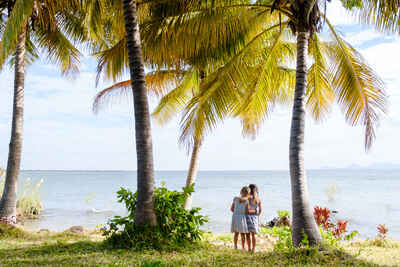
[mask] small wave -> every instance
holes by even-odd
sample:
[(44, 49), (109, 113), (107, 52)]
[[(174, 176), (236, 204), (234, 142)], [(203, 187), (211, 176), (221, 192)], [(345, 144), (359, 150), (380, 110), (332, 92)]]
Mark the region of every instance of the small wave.
[(92, 208), (86, 212), (91, 213), (110, 213), (113, 211), (108, 209), (102, 210), (94, 208)]

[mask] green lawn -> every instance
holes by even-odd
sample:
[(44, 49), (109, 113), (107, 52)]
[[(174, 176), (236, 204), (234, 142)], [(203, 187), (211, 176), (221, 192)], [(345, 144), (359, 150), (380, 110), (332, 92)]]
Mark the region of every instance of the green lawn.
[(230, 242), (229, 237), (208, 237), (208, 241), (203, 242), (195, 246), (183, 248), (179, 251), (162, 252), (154, 251), (137, 252), (129, 250), (117, 250), (104, 247), (101, 236), (95, 233), (87, 233), (83, 235), (68, 233), (26, 233), (16, 229), (12, 233), (2, 230), (0, 234), (0, 266), (110, 266), (237, 266), (364, 266), (400, 266), (400, 242), (383, 242), (366, 241), (345, 245), (344, 249), (333, 249), (322, 251), (307, 249), (299, 249), (295, 251), (275, 251), (266, 247), (260, 246), (260, 251), (254, 254), (234, 250), (227, 246)]

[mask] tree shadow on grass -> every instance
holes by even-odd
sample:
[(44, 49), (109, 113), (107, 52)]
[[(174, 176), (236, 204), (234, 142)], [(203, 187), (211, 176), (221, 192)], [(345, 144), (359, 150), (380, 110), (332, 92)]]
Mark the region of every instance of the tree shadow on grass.
[(31, 245), (24, 245), (20, 247), (0, 249), (0, 266), (148, 266), (228, 266), (396, 266), (396, 262), (391, 265), (381, 265), (361, 259), (359, 256), (352, 255), (343, 250), (335, 249), (330, 249), (323, 251), (319, 251), (316, 249), (299, 249), (291, 251), (277, 251), (250, 253), (237, 251), (227, 248), (218, 247), (214, 245), (203, 243), (197, 247), (182, 249), (182, 251), (163, 252), (161, 251), (137, 251), (121, 249), (111, 249), (104, 246), (102, 242), (97, 241), (78, 241), (73, 243), (63, 242), (58, 242), (49, 244)]

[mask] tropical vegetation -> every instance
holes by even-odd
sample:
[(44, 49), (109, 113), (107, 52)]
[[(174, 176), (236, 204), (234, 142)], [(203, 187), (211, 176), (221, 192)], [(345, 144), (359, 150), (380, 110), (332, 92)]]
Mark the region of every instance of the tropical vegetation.
[[(0, 203), (0, 221), (16, 224), (17, 186), (22, 147), (23, 102), (25, 67), (43, 53), (50, 61), (60, 66), (63, 74), (76, 73), (80, 55), (73, 42), (85, 43), (98, 60), (98, 79), (103, 75), (117, 83), (98, 94), (95, 104), (96, 109), (107, 102), (107, 97), (129, 92), (126, 97), (132, 97), (135, 120), (135, 134), (137, 161), (137, 194), (122, 189), (118, 196), (129, 208), (130, 216), (113, 220), (106, 231), (111, 240), (121, 238), (131, 246), (144, 241), (130, 238), (139, 236), (138, 231), (148, 231), (160, 234), (160, 238), (174, 240), (175, 237), (165, 237), (168, 216), (160, 211), (159, 203), (158, 198), (167, 194), (179, 204), (174, 219), (190, 218), (191, 227), (181, 226), (188, 232), (172, 231), (179, 234), (178, 241), (186, 235), (197, 240), (201, 237), (198, 228), (204, 221), (190, 207), (190, 195), (154, 188), (154, 172), (148, 92), (152, 92), (162, 97), (154, 115), (163, 123), (181, 110), (181, 141), (193, 150), (185, 190), (192, 188), (196, 174), (199, 150), (206, 135), (228, 117), (240, 118), (244, 135), (254, 137), (277, 103), (293, 104), (289, 149), (292, 208), (291, 240), (294, 247), (305, 243), (313, 245), (321, 243), (322, 238), (310, 205), (304, 161), (304, 146), (306, 110), (317, 120), (323, 120), (335, 101), (340, 105), (347, 122), (353, 125), (362, 125), (365, 129), (365, 148), (369, 150), (375, 138), (375, 128), (386, 108), (386, 97), (384, 83), (358, 52), (342, 38), (329, 21), (329, 13), (323, 0), (296, 1), (278, 0), (205, 0), (158, 0), (152, 1), (136, 0), (34, 1), (18, 0), (14, 1), (0, 1), (1, 21), (0, 34), (1, 40), (0, 63), (4, 64), (7, 59), (15, 67), (14, 100), (11, 139), (4, 191)], [(398, 31), (396, 6), (377, 1), (341, 0), (348, 9), (359, 8), (360, 17), (367, 23), (373, 23), (381, 30)], [(119, 80), (128, 72), (130, 80), (126, 81)], [(145, 75), (145, 65), (154, 71)], [(321, 35), (324, 25), (329, 37)]]
[(81, 41), (84, 37), (84, 33), (81, 29), (80, 22), (73, 14), (79, 7), (79, 1), (29, 1), (21, 0), (11, 1), (1, 0), (0, 5), (0, 70), (7, 61), (14, 67), (14, 91), (11, 139), (9, 148), (5, 182), (4, 190), (0, 202), (0, 222), (16, 224), (17, 192), (17, 188), (21, 159), (23, 135), (24, 100), (24, 84), (26, 67), (43, 54), (47, 60), (60, 67), (62, 74), (66, 75), (76, 73), (78, 68), (80, 53), (70, 40)]
[[(386, 97), (383, 82), (367, 64), (359, 53), (342, 39), (321, 10), (325, 1), (316, 1), (300, 3), (285, 1), (236, 1), (228, 3), (222, 1), (217, 3), (203, 4), (197, 8), (182, 11), (145, 24), (148, 29), (163, 29), (151, 31), (148, 39), (144, 38), (147, 48), (157, 47), (156, 39), (168, 44), (180, 38), (186, 42), (182, 54), (194, 53), (192, 57), (206, 58), (201, 53), (202, 42), (190, 48), (191, 41), (184, 38), (199, 29), (199, 26), (216, 20), (218, 12), (227, 12), (223, 16), (225, 25), (238, 25), (237, 29), (244, 29), (239, 39), (235, 30), (226, 35), (227, 40), (235, 40), (236, 36), (240, 41), (233, 42), (224, 53), (219, 53), (224, 60), (223, 66), (216, 66), (211, 74), (206, 76), (200, 91), (186, 106), (183, 122), (183, 138), (194, 138), (201, 139), (204, 133), (214, 128), (217, 124), (228, 116), (239, 117), (242, 121), (244, 134), (255, 135), (263, 122), (273, 108), (269, 99), (284, 101), (288, 99), (290, 88), (294, 89), (294, 103), (290, 147), (290, 162), (293, 209), (293, 241), (296, 246), (307, 236), (311, 244), (320, 243), (321, 238), (309, 204), (304, 164), (304, 131), (305, 111), (307, 106), (316, 120), (322, 120), (335, 99), (340, 104), (349, 123), (353, 125), (363, 125), (365, 129), (365, 145), (368, 150), (375, 137), (375, 126), (386, 107)], [(329, 41), (322, 40), (319, 33), (325, 23), (330, 33)], [(237, 20), (239, 12), (246, 23), (247, 28), (243, 27)], [(224, 35), (215, 42), (223, 42)], [(307, 64), (308, 56), (312, 59), (311, 64)], [(165, 36), (165, 32), (173, 34)], [(298, 40), (292, 39), (293, 34)]]
[(214, 236), (210, 234), (204, 236), (205, 240), (199, 243), (176, 249), (172, 251), (165, 251), (147, 250), (137, 251), (126, 249), (112, 249), (103, 242), (103, 237), (97, 232), (87, 232), (83, 234), (75, 234), (68, 232), (58, 233), (44, 232), (37, 233), (21, 231), (18, 227), (10, 230), (0, 225), (0, 263), (5, 266), (53, 266), (57, 265), (68, 266), (86, 265), (95, 266), (101, 265), (124, 266), (242, 266), (252, 264), (260, 266), (380, 266), (397, 266), (400, 262), (400, 244), (394, 241), (378, 242), (374, 240), (364, 241), (357, 241), (337, 247), (321, 250), (310, 247), (297, 249), (274, 249), (267, 245), (267, 239), (265, 244), (260, 244), (260, 252), (254, 253), (238, 252), (223, 244), (231, 243), (232, 236)]

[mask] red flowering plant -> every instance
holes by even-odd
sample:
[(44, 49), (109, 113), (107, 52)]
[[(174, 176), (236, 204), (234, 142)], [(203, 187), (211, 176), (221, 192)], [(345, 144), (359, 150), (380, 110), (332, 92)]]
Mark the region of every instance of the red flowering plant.
[(388, 233), (388, 228), (384, 225), (381, 224), (377, 226), (378, 233), (377, 237), (383, 239), (387, 238), (386, 237), (387, 231)]
[(329, 221), (329, 220), (331, 212), (328, 208), (324, 208), (317, 206), (315, 207), (314, 208), (314, 217), (316, 222), (318, 226), (322, 226), (324, 230), (327, 230), (335, 226)]
[(337, 220), (336, 223), (332, 220), (331, 215), (331, 211), (326, 207), (315, 206), (314, 209), (314, 217), (317, 224), (320, 227), (325, 231), (331, 234), (337, 239), (341, 239), (350, 240), (354, 238), (359, 233), (356, 231), (354, 231), (349, 234), (344, 236), (344, 234), (348, 232), (347, 229), (348, 221), (341, 220)]

